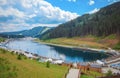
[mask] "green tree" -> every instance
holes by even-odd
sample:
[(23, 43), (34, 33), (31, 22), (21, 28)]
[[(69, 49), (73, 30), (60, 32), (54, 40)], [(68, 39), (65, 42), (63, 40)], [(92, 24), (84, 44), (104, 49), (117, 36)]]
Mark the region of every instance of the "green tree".
[(22, 58), (21, 54), (20, 53), (17, 57), (18, 60), (21, 60)]
[(50, 62), (48, 60), (46, 63), (46, 67), (49, 68), (50, 68)]
[(106, 76), (112, 76), (113, 75), (111, 70), (108, 70), (107, 74), (106, 72)]

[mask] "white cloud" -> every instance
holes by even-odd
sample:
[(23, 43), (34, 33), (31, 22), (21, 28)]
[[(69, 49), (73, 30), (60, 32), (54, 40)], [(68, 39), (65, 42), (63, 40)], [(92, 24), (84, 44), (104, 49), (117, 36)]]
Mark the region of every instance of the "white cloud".
[(0, 6), (6, 5), (10, 5), (8, 6), (13, 5), (17, 2), (19, 1), (15, 0), (0, 0)]
[(10, 23), (9, 24), (1, 23), (0, 24), (0, 28), (1, 26), (0, 31), (1, 32), (5, 32), (18, 31), (24, 30), (29, 28), (30, 27), (29, 24), (25, 23), (14, 24)]
[(45, 18), (44, 19), (46, 18), (50, 20), (56, 20), (61, 22), (62, 21), (68, 21), (77, 17), (78, 15), (79, 14), (68, 12), (70, 11), (65, 11), (59, 8), (60, 7), (55, 7), (53, 6), (49, 3), (43, 0), (30, 0), (26, 1), (28, 0), (23, 0), (22, 4), (23, 6), (23, 7), (27, 8), (31, 8), (32, 6), (34, 13), (36, 13), (40, 18), (41, 16)]
[(4, 5), (8, 2), (6, 0), (0, 0), (0, 5)]
[(91, 5), (95, 4), (95, 1), (93, 0), (89, 0), (89, 5)]
[(5, 17), (12, 15), (10, 16), (15, 16), (21, 18), (22, 18), (26, 15), (25, 14), (17, 9), (10, 7), (6, 9), (2, 9), (0, 6), (0, 16), (7, 16)]
[(76, 2), (76, 0), (67, 0), (70, 2)]
[(33, 15), (29, 15), (29, 18), (32, 18), (36, 16), (36, 14), (31, 14)]
[(41, 6), (40, 9), (41, 13), (39, 14), (42, 16), (44, 16), (49, 19), (53, 20), (57, 19), (55, 20), (62, 21), (68, 21), (77, 17), (78, 15), (76, 13), (72, 13), (68, 11), (61, 10), (60, 8), (56, 7), (49, 6), (47, 7)]
[(22, 22), (18, 24), (13, 24), (11, 23), (7, 24), (3, 23), (0, 23), (0, 32), (11, 32), (11, 30), (14, 31), (18, 31), (30, 29), (34, 27), (40, 26), (44, 26), (53, 27), (60, 25), (58, 24), (29, 24)]
[(96, 8), (94, 9), (93, 10), (88, 13), (91, 14), (98, 12), (100, 9)]
[[(79, 16), (78, 14), (63, 10), (58, 7), (56, 7), (47, 2), (48, 1), (42, 0), (0, 0), (0, 19), (1, 17), (1, 16), (6, 17), (6, 20), (8, 16), (14, 17), (12, 19), (8, 19), (9, 21), (2, 22), (2, 25), (0, 22), (0, 32), (3, 31), (11, 31), (13, 28), (13, 31), (22, 30), (20, 29), (26, 28), (24, 29), (29, 28), (37, 26), (55, 26), (62, 23), (73, 19)], [(77, 0), (71, 0), (74, 2)], [(7, 7), (5, 7), (1, 6), (3, 5)]]

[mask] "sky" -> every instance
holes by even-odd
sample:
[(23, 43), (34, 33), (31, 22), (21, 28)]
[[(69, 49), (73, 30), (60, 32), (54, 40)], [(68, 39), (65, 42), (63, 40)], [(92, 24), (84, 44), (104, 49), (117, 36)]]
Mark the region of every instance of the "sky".
[(58, 26), (60, 24), (71, 20), (77, 18), (77, 17), (87, 13), (92, 14), (100, 10), (100, 8), (104, 7), (120, 0), (0, 0), (0, 32), (6, 32), (19, 31), (34, 28), (32, 27), (42, 26), (46, 26), (51, 27)]

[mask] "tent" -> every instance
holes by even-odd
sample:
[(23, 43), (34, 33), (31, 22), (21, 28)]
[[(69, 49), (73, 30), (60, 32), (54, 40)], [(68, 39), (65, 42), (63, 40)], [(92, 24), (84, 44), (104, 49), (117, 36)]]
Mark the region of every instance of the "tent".
[(105, 65), (103, 64), (105, 63), (99, 60), (96, 61), (96, 62), (101, 65)]
[(58, 60), (54, 61), (54, 64), (61, 64), (65, 61), (61, 60)]

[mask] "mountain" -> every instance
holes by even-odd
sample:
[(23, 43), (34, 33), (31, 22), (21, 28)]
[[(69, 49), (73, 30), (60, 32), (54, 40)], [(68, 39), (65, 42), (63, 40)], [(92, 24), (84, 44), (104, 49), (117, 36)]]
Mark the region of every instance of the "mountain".
[(51, 29), (53, 28), (51, 27), (35, 27), (29, 30), (26, 30), (14, 32), (6, 32), (0, 33), (2, 35), (7, 36), (5, 35), (12, 37), (20, 37), (18, 36), (25, 37), (39, 37), (46, 32)]
[(84, 36), (88, 35), (101, 36), (108, 36), (112, 34), (114, 34), (120, 37), (120, 2), (115, 2), (117, 3), (112, 4), (100, 9), (99, 11), (93, 14), (86, 14), (79, 17), (75, 19), (62, 24), (61, 24), (57, 27), (51, 31), (50, 31), (41, 37), (47, 38), (45, 39), (49, 38), (53, 38), (66, 37)]

